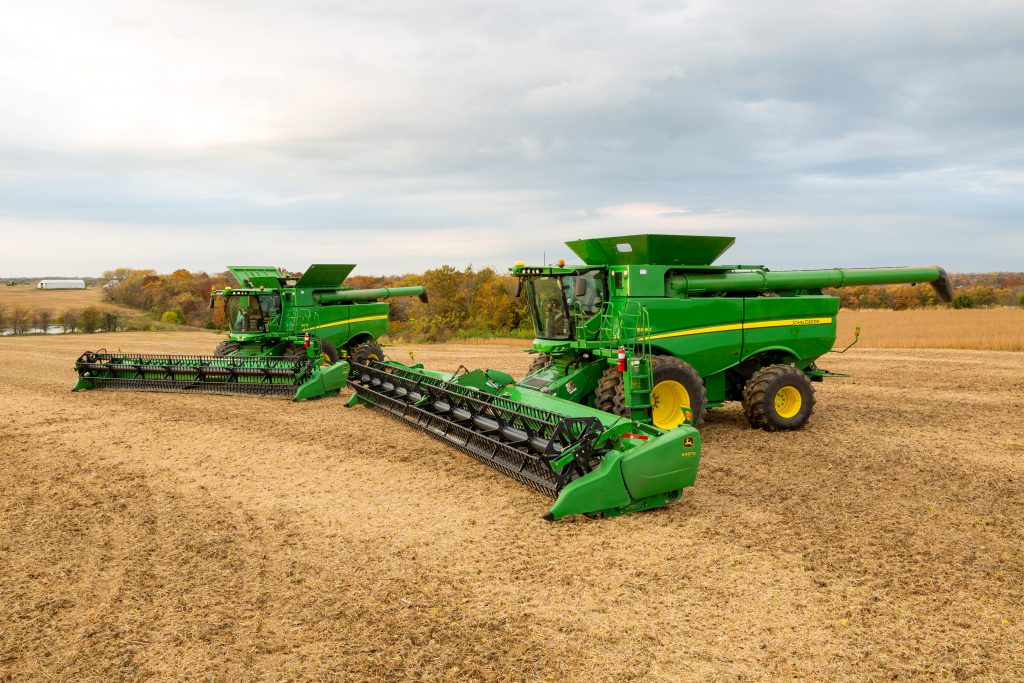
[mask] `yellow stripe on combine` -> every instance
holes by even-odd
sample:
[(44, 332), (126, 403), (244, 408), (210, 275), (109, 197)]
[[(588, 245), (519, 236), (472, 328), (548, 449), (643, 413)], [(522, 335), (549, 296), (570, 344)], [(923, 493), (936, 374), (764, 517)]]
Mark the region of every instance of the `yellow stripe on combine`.
[(796, 326), (806, 326), (828, 324), (834, 322), (832, 317), (826, 318), (808, 318), (764, 321), (747, 323), (712, 326), (657, 334), (645, 338), (649, 340), (654, 340), (675, 337), (730, 331), (779, 327)]
[(317, 326), (306, 328), (303, 331), (310, 331), (340, 325), (379, 320), (385, 320), (389, 317), (386, 313), (385, 315), (370, 316), (359, 318), (338, 321)]

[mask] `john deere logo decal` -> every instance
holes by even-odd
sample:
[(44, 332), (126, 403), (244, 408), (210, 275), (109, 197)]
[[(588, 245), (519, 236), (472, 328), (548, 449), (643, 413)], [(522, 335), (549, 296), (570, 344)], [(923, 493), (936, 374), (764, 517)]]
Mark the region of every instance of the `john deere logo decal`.
[(690, 436), (685, 436), (683, 442), (684, 448), (692, 448), (694, 445), (694, 437)]

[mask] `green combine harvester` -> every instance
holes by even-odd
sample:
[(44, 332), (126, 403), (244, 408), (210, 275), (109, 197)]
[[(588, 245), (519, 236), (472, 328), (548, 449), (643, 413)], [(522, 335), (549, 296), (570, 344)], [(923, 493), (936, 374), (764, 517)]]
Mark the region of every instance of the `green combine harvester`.
[(546, 518), (557, 519), (570, 515), (613, 516), (672, 503), (696, 478), (701, 443), (698, 429), (708, 408), (741, 400), (751, 425), (770, 431), (799, 428), (807, 422), (815, 400), (812, 383), (837, 375), (817, 367), (816, 361), (835, 345), (838, 298), (821, 293), (823, 288), (871, 284), (930, 283), (945, 302), (952, 298), (950, 280), (939, 267), (852, 269), (775, 272), (759, 265), (712, 265), (735, 241), (730, 237), (633, 235), (568, 242), (584, 265), (530, 266), (518, 262), (511, 270), (518, 280), (517, 296), (526, 295), (536, 331), (533, 368), (520, 382), (495, 369), (441, 373), (395, 362), (353, 362), (348, 382), (354, 391), (348, 406), (364, 404), (388, 413), (517, 480), (557, 499)]
[(657, 235), (640, 235), (568, 241), (567, 246), (582, 259), (584, 265), (530, 266), (518, 262), (511, 270), (527, 299), (536, 330), (533, 351), (537, 354), (529, 375), (516, 385), (522, 390), (531, 390), (670, 430), (690, 419), (700, 428), (707, 409), (721, 406), (727, 401), (740, 401), (751, 426), (771, 431), (798, 429), (808, 422), (814, 403), (813, 383), (838, 375), (818, 367), (816, 361), (835, 345), (839, 298), (822, 293), (823, 288), (929, 282), (943, 301), (952, 299), (952, 285), (944, 270), (936, 266), (785, 271), (772, 271), (760, 265), (719, 265), (714, 263), (736, 240), (732, 237)]
[(337, 393), (346, 381), (349, 360), (363, 362), (383, 360), (384, 354), (376, 340), (388, 330), (389, 305), (383, 299), (402, 296), (417, 296), (426, 302), (426, 293), (422, 286), (357, 290), (342, 284), (355, 266), (351, 264), (313, 264), (297, 281), (268, 266), (228, 266), (239, 287), (211, 291), (211, 309), (222, 300), (229, 329), (228, 338), (218, 344), (212, 356), (135, 354), (100, 351), (82, 353), (75, 365), (79, 378), (74, 391), (101, 388), (278, 396), (301, 400)]

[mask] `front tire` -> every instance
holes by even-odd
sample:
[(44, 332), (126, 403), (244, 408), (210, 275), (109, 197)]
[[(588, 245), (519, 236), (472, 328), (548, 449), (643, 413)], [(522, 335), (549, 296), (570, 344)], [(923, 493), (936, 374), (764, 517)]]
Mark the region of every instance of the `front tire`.
[(332, 365), (338, 362), (339, 356), (337, 349), (332, 343), (326, 340), (321, 340), (321, 358), (324, 362), (323, 365)]
[(602, 374), (595, 392), (595, 405), (598, 409), (615, 415), (626, 416), (627, 411), (624, 402), (624, 394), (622, 374), (615, 366), (609, 365)]
[[(656, 356), (652, 358), (654, 384), (651, 397), (652, 411), (652, 422), (659, 428), (672, 429), (686, 423), (685, 407), (692, 412), (692, 425), (699, 429), (703, 424), (706, 411), (706, 391), (702, 380), (697, 372), (686, 362), (672, 356)], [(595, 406), (600, 410), (621, 416), (628, 416), (628, 410), (625, 404), (623, 374), (614, 366), (610, 366), (603, 372), (595, 392)]]
[(308, 353), (305, 347), (300, 345), (290, 344), (283, 350), (282, 357), (289, 360), (303, 360), (308, 357)]
[(548, 366), (552, 363), (552, 358), (550, 354), (545, 353), (535, 354), (531, 361), (531, 364), (526, 375), (529, 375)]
[(381, 362), (384, 358), (384, 353), (380, 345), (374, 342), (366, 342), (353, 347), (349, 355), (350, 359), (355, 362), (361, 364), (367, 364), (373, 362)]
[(653, 356), (652, 420), (657, 427), (668, 430), (678, 427), (686, 422), (686, 408), (692, 413), (692, 425), (699, 430), (703, 425), (707, 405), (706, 391), (702, 378), (690, 364), (673, 356)]
[(815, 400), (813, 387), (809, 379), (802, 371), (791, 365), (770, 365), (757, 371), (746, 384), (744, 388), (742, 404), (747, 418), (752, 427), (762, 429), (769, 432), (800, 429), (807, 423), (812, 413)]
[(222, 340), (215, 349), (213, 355), (216, 357), (223, 357), (233, 355), (240, 349), (240, 344), (237, 342), (229, 340)]

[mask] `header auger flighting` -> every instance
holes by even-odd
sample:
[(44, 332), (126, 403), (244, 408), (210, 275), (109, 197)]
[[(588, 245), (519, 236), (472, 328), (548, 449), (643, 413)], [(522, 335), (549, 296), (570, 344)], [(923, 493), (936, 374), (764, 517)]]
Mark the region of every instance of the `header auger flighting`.
[(345, 383), (349, 359), (363, 362), (383, 359), (383, 353), (376, 340), (387, 331), (389, 304), (380, 300), (401, 296), (417, 296), (426, 302), (426, 294), (422, 286), (359, 290), (342, 285), (355, 266), (350, 264), (314, 264), (297, 280), (284, 275), (275, 268), (260, 266), (229, 266), (238, 286), (211, 291), (211, 308), (222, 301), (229, 331), (227, 338), (218, 344), (212, 356), (161, 355), (99, 352), (85, 352), (76, 363), (79, 379), (74, 390), (109, 388), (160, 391), (269, 395), (304, 400), (338, 392)]
[[(809, 419), (814, 401), (813, 383), (834, 375), (815, 364), (835, 343), (839, 298), (823, 294), (821, 289), (858, 285), (930, 283), (943, 301), (952, 299), (952, 286), (944, 270), (938, 266), (787, 271), (772, 271), (760, 265), (714, 265), (714, 261), (736, 241), (731, 237), (660, 235), (629, 235), (567, 242), (585, 265), (530, 266), (519, 262), (511, 269), (527, 299), (537, 333), (532, 348), (537, 355), (530, 373), (518, 385), (668, 429), (678, 426), (692, 411), (694, 425), (701, 426), (707, 409), (721, 406), (727, 401), (741, 401), (750, 425), (770, 431), (801, 428)], [(629, 358), (622, 372), (617, 369), (620, 354)]]

